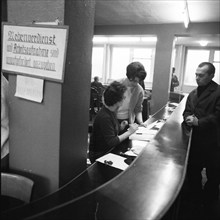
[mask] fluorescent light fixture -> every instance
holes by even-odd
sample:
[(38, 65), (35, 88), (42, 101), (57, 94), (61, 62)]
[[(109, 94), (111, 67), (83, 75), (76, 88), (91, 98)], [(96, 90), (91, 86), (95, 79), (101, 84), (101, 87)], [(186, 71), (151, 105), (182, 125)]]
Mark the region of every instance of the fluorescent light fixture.
[(207, 46), (208, 42), (209, 41), (202, 40), (198, 42), (201, 44), (199, 45), (203, 46)]
[(183, 13), (183, 17), (185, 29), (186, 27), (187, 29), (190, 21), (188, 8), (187, 1), (185, 1), (185, 5)]

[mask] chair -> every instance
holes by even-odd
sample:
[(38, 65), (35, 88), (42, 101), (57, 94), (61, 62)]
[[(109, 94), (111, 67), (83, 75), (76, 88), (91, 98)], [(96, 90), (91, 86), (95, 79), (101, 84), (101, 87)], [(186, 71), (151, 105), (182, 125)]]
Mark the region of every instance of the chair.
[(5, 196), (10, 197), (23, 201), (24, 203), (28, 203), (30, 202), (33, 188), (34, 182), (30, 179), (26, 177), (20, 175), (8, 173), (1, 173), (1, 196)]

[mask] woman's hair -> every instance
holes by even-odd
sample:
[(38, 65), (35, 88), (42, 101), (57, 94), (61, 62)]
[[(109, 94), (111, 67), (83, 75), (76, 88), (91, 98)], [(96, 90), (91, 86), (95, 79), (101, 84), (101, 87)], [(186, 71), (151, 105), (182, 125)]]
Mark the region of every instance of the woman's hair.
[(135, 77), (139, 78), (140, 82), (141, 81), (145, 79), (147, 74), (143, 65), (139, 62), (133, 62), (131, 63), (127, 66), (126, 73), (127, 78), (131, 80), (135, 79)]
[(122, 84), (116, 81), (113, 82), (105, 89), (104, 94), (104, 101), (107, 106), (112, 106), (118, 102), (122, 101), (124, 97), (124, 94), (126, 90), (126, 87)]

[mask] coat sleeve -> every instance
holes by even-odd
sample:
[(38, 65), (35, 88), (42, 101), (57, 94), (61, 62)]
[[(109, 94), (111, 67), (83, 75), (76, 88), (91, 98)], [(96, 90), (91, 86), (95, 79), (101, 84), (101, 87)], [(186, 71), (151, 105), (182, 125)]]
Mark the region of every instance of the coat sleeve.
[(208, 114), (205, 116), (200, 118), (199, 121), (199, 126), (202, 127), (210, 127), (215, 126), (219, 127), (220, 125), (220, 86), (218, 86), (218, 88), (216, 92), (216, 97), (217, 98), (213, 99), (214, 105), (213, 103), (214, 107), (214, 111), (209, 114)]

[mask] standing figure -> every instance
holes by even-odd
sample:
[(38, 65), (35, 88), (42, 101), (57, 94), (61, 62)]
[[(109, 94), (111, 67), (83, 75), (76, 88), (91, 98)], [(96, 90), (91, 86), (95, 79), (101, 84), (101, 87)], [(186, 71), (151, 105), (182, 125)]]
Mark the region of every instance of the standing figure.
[[(205, 205), (210, 204), (218, 200), (219, 198), (220, 170), (220, 86), (212, 80), (215, 73), (215, 68), (213, 64), (208, 62), (202, 62), (196, 70), (196, 80), (198, 87), (189, 94), (183, 114), (184, 122), (188, 126), (192, 128), (192, 135), (187, 172), (187, 177), (189, 190), (189, 194), (193, 201), (201, 202)], [(207, 181), (204, 186), (204, 190), (202, 187), (202, 178), (201, 171), (206, 168)]]
[(117, 117), (119, 121), (120, 122), (125, 120), (130, 124), (136, 122), (140, 125), (145, 126), (143, 122), (142, 111), (142, 105), (144, 98), (144, 91), (140, 84), (139, 83), (145, 79), (147, 74), (143, 65), (139, 62), (132, 62), (127, 66), (126, 73), (127, 78), (124, 79), (120, 81), (127, 89), (125, 93), (125, 99), (123, 103), (117, 112)]
[(179, 86), (179, 81), (177, 77), (174, 73), (175, 73), (175, 67), (173, 67), (172, 70), (172, 75), (170, 89), (171, 92), (174, 92), (174, 88), (178, 86)]

